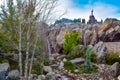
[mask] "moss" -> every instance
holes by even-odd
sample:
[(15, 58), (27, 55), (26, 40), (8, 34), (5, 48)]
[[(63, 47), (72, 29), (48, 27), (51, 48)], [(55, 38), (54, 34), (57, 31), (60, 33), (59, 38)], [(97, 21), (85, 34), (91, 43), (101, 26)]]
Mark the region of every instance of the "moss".
[(120, 58), (118, 54), (119, 53), (111, 52), (110, 54), (106, 55), (105, 59), (107, 64), (111, 65), (115, 63), (116, 62), (120, 62)]

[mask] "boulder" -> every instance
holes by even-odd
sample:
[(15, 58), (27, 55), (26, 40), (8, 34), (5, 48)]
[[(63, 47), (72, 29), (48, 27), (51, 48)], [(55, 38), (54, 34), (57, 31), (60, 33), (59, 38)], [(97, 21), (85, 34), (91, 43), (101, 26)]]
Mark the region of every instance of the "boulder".
[(10, 66), (8, 63), (4, 63), (0, 64), (0, 80), (6, 80), (6, 77), (8, 74)]
[(2, 63), (4, 64), (0, 64), (0, 72), (3, 71), (8, 71), (10, 67), (11, 66), (7, 63)]
[(99, 42), (94, 46), (92, 50), (94, 51), (97, 56), (98, 60), (98, 62), (100, 62), (104, 63), (105, 61), (105, 57), (108, 53), (107, 46), (106, 48), (105, 44), (101, 41)]
[(51, 66), (43, 66), (43, 71), (47, 73), (52, 72), (52, 70)]
[(120, 75), (120, 66), (119, 62), (117, 62), (113, 64), (110, 68), (110, 75), (114, 77), (118, 77), (116, 76)]
[(15, 80), (19, 79), (20, 75), (18, 70), (13, 70), (9, 72), (7, 78), (11, 80)]
[(45, 80), (46, 78), (46, 76), (44, 75), (39, 75), (37, 80)]
[(66, 62), (68, 60), (65, 58), (63, 58), (63, 62)]
[(72, 60), (69, 61), (74, 64), (80, 63), (84, 63), (85, 61), (85, 59), (83, 58), (76, 58)]
[(64, 63), (61, 61), (59, 65), (59, 69), (63, 69), (64, 67)]
[(46, 79), (49, 80), (55, 80), (57, 76), (56, 76), (55, 72), (50, 72), (46, 74)]
[(30, 80), (36, 80), (38, 76), (36, 75), (38, 74), (30, 74), (29, 79)]

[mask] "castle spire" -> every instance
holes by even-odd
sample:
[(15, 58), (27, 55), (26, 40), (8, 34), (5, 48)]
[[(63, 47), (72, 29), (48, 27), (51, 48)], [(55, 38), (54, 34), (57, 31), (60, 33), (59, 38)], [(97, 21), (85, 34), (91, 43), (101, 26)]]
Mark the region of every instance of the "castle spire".
[(93, 15), (93, 8), (91, 11), (91, 15)]

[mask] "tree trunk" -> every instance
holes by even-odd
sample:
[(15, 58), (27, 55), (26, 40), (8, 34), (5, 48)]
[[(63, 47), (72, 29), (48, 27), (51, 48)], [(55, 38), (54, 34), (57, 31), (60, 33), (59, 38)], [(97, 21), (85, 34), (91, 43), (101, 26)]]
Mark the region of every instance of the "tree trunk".
[(21, 43), (22, 36), (20, 35), (22, 35), (21, 24), (20, 24), (19, 28), (20, 26), (19, 31), (19, 66), (20, 76), (20, 80), (22, 80), (22, 56), (21, 49), (21, 45), (22, 41)]
[(27, 42), (26, 51), (26, 55), (25, 68), (25, 73), (24, 74), (25, 80), (28, 80), (28, 66), (29, 58), (29, 54), (30, 42), (30, 18), (28, 18), (29, 20), (28, 19), (29, 22), (27, 28), (28, 26), (27, 34), (26, 38), (27, 36)]
[(35, 42), (33, 51), (30, 64), (29, 71), (29, 76), (28, 80), (30, 80), (30, 76), (32, 69), (34, 58), (35, 52), (37, 45), (38, 37), (37, 37)]

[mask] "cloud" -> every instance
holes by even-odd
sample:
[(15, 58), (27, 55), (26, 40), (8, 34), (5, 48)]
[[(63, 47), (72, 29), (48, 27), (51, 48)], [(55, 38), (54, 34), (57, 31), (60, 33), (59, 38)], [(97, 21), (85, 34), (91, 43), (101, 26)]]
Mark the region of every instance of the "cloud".
[(92, 0), (90, 0), (88, 4), (84, 5), (85, 6), (75, 7), (73, 6), (74, 4), (73, 0), (60, 0), (59, 2), (60, 6), (59, 9), (63, 9), (61, 10), (67, 9), (67, 13), (63, 16), (62, 17), (71, 19), (78, 18), (85, 18), (87, 21), (89, 18), (89, 17), (91, 9), (94, 9), (94, 14), (97, 20), (101, 20), (101, 19), (105, 20), (107, 18), (116, 18), (120, 19), (120, 14), (118, 12), (119, 10), (120, 9), (115, 6), (108, 4), (107, 4), (100, 2), (94, 2), (92, 5), (91, 1), (92, 3)]

